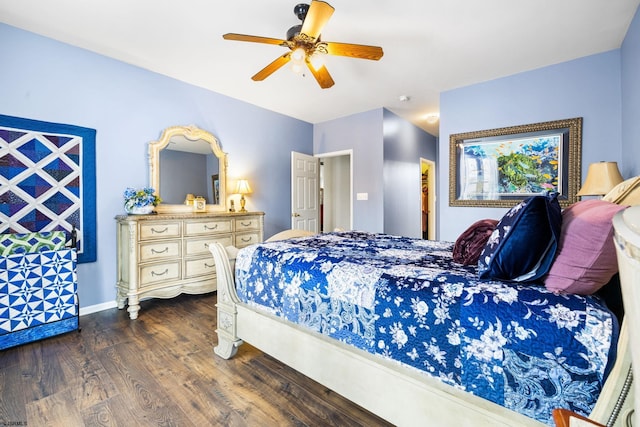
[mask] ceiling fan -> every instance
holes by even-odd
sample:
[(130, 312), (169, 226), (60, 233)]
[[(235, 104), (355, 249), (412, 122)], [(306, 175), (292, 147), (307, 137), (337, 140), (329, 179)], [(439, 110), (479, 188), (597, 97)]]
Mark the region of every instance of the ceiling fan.
[(277, 58), (253, 76), (251, 80), (262, 81), (284, 65), (292, 61), (292, 68), (296, 71), (302, 71), (305, 65), (311, 72), (321, 88), (325, 89), (333, 86), (334, 82), (326, 67), (315, 60), (324, 54), (344, 56), (363, 59), (378, 60), (384, 55), (381, 47), (344, 43), (320, 41), (321, 31), (332, 15), (335, 9), (325, 1), (312, 0), (310, 4), (299, 4), (294, 7), (294, 13), (303, 23), (293, 26), (287, 31), (286, 40), (280, 39), (232, 33), (223, 34), (224, 39), (277, 45), (288, 47), (290, 51)]

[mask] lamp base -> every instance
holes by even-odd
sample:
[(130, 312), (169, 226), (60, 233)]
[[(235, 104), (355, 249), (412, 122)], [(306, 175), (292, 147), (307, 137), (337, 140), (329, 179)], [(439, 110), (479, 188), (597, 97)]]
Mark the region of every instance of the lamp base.
[(245, 205), (246, 201), (245, 200), (244, 195), (241, 195), (240, 202), (240, 207), (239, 212), (247, 212), (246, 208), (245, 210)]

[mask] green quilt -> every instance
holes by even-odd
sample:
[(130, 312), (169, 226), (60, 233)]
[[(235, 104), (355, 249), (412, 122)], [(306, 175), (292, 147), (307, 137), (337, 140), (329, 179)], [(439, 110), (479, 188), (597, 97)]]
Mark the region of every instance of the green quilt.
[(60, 250), (65, 246), (66, 238), (66, 233), (63, 231), (52, 231), (48, 232), (18, 233), (0, 234), (0, 255), (5, 256), (20, 253), (25, 253), (40, 252), (50, 250)]

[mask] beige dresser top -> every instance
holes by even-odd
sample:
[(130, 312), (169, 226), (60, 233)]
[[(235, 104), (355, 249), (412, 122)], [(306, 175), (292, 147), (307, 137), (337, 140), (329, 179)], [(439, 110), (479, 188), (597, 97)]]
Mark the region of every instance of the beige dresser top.
[(264, 212), (256, 212), (252, 211), (242, 212), (225, 212), (221, 211), (219, 212), (193, 213), (168, 213), (160, 214), (138, 215), (130, 215), (126, 214), (118, 215), (114, 218), (118, 221), (132, 221), (130, 222), (151, 220), (153, 221), (160, 220), (183, 219), (195, 219), (218, 218), (231, 218), (251, 215), (252, 216), (264, 216)]

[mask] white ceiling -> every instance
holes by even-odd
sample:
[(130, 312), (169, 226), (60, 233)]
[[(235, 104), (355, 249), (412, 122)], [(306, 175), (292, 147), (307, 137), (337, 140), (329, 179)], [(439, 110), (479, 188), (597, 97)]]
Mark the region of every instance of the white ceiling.
[[(311, 75), (301, 76), (284, 67), (262, 82), (253, 82), (250, 77), (287, 50), (281, 46), (222, 40), (222, 34), (231, 32), (285, 39), (286, 30), (299, 22), (292, 10), (300, 0), (241, 1), (185, 0), (0, 0), (0, 22), (71, 44), (305, 121), (315, 123), (381, 107), (385, 107), (433, 134), (438, 135), (438, 124), (426, 123), (424, 116), (439, 111), (439, 94), (444, 91), (613, 49), (620, 47), (640, 0), (329, 0), (335, 11), (322, 33), (322, 40), (382, 46), (385, 54), (379, 62), (334, 56), (326, 58), (326, 65), (336, 83), (332, 88), (321, 90)], [(409, 101), (400, 101), (402, 95), (409, 96)]]

